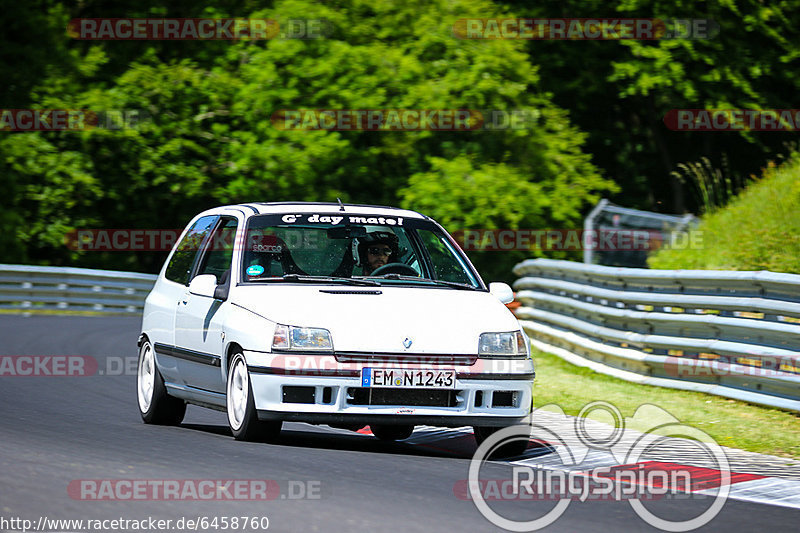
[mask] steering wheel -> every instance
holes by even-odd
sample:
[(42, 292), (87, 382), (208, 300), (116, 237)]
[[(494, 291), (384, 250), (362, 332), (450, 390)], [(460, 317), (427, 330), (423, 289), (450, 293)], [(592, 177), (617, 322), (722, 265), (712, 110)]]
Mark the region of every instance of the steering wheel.
[(404, 263), (398, 262), (389, 263), (378, 268), (373, 271), (369, 276), (378, 276), (389, 273), (395, 273), (397, 274), (414, 276), (418, 277), (419, 273), (412, 267)]

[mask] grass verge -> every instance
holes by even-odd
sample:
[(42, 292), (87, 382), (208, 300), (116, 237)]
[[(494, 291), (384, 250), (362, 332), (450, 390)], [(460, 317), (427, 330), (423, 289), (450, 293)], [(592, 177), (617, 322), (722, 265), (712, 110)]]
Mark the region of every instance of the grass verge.
[(648, 262), (651, 268), (670, 269), (770, 270), (775, 272), (800, 273), (800, 210), (796, 209), (800, 201), (800, 155), (794, 154), (792, 158), (781, 166), (770, 163), (759, 180), (751, 184), (724, 207), (703, 215), (699, 225), (693, 232), (700, 238), (703, 246), (682, 248), (664, 249), (650, 256)]
[(614, 404), (625, 417), (630, 417), (640, 405), (648, 403), (657, 405), (670, 413), (683, 423), (706, 432), (721, 445), (755, 452), (800, 459), (800, 415), (775, 409), (757, 406), (738, 401), (705, 394), (636, 384), (601, 374), (587, 368), (575, 366), (551, 354), (535, 351), (533, 355), (536, 366), (536, 377), (534, 385), (534, 401), (536, 408), (552, 403), (560, 405), (566, 414), (577, 415), (584, 405), (592, 401), (601, 400)]

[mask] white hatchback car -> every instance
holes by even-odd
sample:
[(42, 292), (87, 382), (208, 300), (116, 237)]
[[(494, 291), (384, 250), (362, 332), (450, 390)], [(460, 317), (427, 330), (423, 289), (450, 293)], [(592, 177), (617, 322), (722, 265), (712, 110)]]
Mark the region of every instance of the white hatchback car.
[(256, 203), (220, 207), (198, 214), (187, 226), (162, 269), (144, 308), (137, 378), (138, 406), (146, 423), (180, 424), (188, 403), (226, 411), (232, 434), (241, 441), (277, 437), (283, 421), (297, 421), (355, 429), (369, 425), (374, 435), (387, 441), (408, 438), (415, 425), (472, 426), (478, 443), (500, 428), (527, 422), (531, 413), (534, 370), (527, 339), (514, 315), (503, 305), (514, 299), (509, 285), (494, 282), (488, 288), (451, 236), (434, 220), (413, 211), (385, 207), (302, 202), (298, 203)]

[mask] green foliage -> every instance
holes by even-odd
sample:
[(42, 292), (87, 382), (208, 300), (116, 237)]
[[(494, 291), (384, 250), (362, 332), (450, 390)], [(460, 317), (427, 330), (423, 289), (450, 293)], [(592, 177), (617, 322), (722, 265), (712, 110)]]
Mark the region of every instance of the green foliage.
[(797, 154), (780, 167), (770, 163), (759, 180), (751, 184), (725, 207), (704, 216), (695, 231), (700, 235), (703, 246), (699, 249), (690, 248), (663, 250), (650, 257), (649, 263), (652, 268), (680, 269), (769, 270), (779, 272), (800, 273), (800, 214), (797, 209), (800, 204), (800, 160)]
[[(783, 0), (766, 5), (758, 0), (627, 0), (613, 7), (619, 17), (712, 18), (721, 28), (713, 39), (645, 41), (550, 41), (472, 40), (455, 38), (452, 29), (457, 18), (502, 16), (547, 17), (605, 17), (612, 14), (601, 0), (495, 0), (411, 1), (211, 0), (200, 3), (184, 0), (33, 0), (22, 2), (0, 1), (13, 16), (0, 36), (0, 94), (3, 108), (141, 109), (149, 115), (136, 129), (54, 133), (0, 133), (0, 239), (7, 262), (35, 262), (155, 271), (164, 258), (161, 254), (75, 253), (60, 244), (63, 234), (79, 227), (180, 229), (195, 212), (220, 203), (279, 200), (333, 200), (404, 205), (431, 214), (452, 230), (479, 228), (573, 228), (601, 194), (622, 205), (672, 212), (718, 205), (737, 192), (737, 176), (749, 176), (767, 159), (781, 152), (787, 135), (750, 132), (723, 134), (671, 132), (663, 124), (664, 113), (675, 108), (793, 108), (800, 85), (792, 67), (799, 57), (800, 0)], [(327, 18), (333, 31), (327, 39), (246, 41), (72, 41), (64, 31), (68, 19), (90, 16), (309, 18)], [(284, 131), (271, 124), (273, 111), (295, 109), (407, 108), (524, 110), (537, 118), (529, 129), (463, 132), (356, 132)], [(480, 269), (494, 277), (510, 276), (509, 267), (516, 259), (539, 254), (533, 251), (518, 256), (495, 253), (472, 254)], [(728, 170), (716, 171), (703, 160), (729, 161)], [(689, 187), (698, 187), (697, 202), (688, 195)]]
[[(282, 0), (267, 9), (255, 10), (252, 2), (242, 2), (236, 15), (283, 20), (290, 17), (326, 18), (335, 30), (328, 39), (219, 43), (127, 42), (72, 42), (69, 47), (74, 69), (45, 78), (31, 93), (31, 107), (144, 110), (148, 116), (133, 130), (10, 134), (0, 145), (0, 175), (16, 186), (11, 209), (35, 223), (25, 227), (27, 248), (14, 259), (155, 271), (163, 259), (162, 255), (85, 252), (76, 256), (57, 242), (56, 236), (76, 228), (180, 228), (199, 210), (223, 203), (290, 200), (336, 200), (406, 205), (443, 218), (462, 229), (465, 223), (475, 227), (579, 224), (581, 212), (614, 185), (601, 177), (581, 148), (585, 136), (571, 126), (566, 114), (538, 89), (539, 77), (521, 43), (510, 41), (484, 42), (452, 38), (452, 22), (459, 17), (488, 15), (497, 9), (485, 0), (385, 2), (345, 1), (322, 5), (306, 0)], [(367, 109), (371, 108), (528, 110), (540, 117), (532, 129), (464, 132), (369, 132), (287, 131), (274, 126), (270, 116), (279, 109)], [(464, 165), (474, 166), (481, 186), (462, 188)], [(227, 14), (231, 1), (205, 5), (203, 14)], [(157, 13), (159, 3), (167, 9), (174, 3), (163, 1), (143, 9), (131, 4), (132, 12)], [(55, 27), (75, 15), (71, 13), (51, 22)], [(452, 189), (441, 195), (436, 186), (444, 182)], [(449, 216), (460, 211), (470, 219)], [(175, 48), (188, 52), (180, 58)], [(62, 202), (74, 194), (68, 207)]]
[[(547, 179), (537, 177), (535, 168), (524, 169), (517, 166), (489, 163), (477, 164), (476, 158), (464, 155), (451, 160), (430, 158), (431, 170), (411, 175), (408, 186), (400, 191), (404, 206), (416, 209), (435, 218), (451, 232), (466, 229), (523, 229), (576, 228), (580, 226), (580, 211), (586, 205), (598, 201), (595, 191), (608, 186), (598, 175), (585, 174), (582, 179), (559, 179), (559, 176), (581, 176), (566, 170)], [(511, 269), (518, 261), (535, 256), (579, 260), (579, 252), (548, 252), (532, 249), (528, 251), (502, 252), (497, 251), (469, 252), (470, 258), (483, 275), (491, 280), (513, 281)], [(562, 139), (566, 144), (569, 136)]]
[(765, 2), (758, 0), (626, 0), (612, 6), (599, 0), (497, 0), (522, 17), (598, 17), (682, 19), (714, 19), (720, 30), (712, 39), (636, 41), (531, 41), (527, 47), (533, 62), (540, 66), (541, 88), (552, 93), (555, 104), (569, 110), (573, 123), (588, 134), (585, 150), (593, 155), (593, 162), (620, 185), (620, 193), (610, 198), (617, 204), (664, 212), (694, 211), (703, 204), (672, 176), (678, 162), (697, 161), (704, 157), (716, 162), (727, 156), (734, 173), (743, 176), (757, 172), (764, 161), (783, 151), (783, 144), (791, 134), (746, 132), (724, 133), (673, 132), (667, 129), (662, 119), (670, 109), (795, 108), (800, 82), (792, 66), (797, 63), (800, 21), (800, 1)]
[(723, 158), (722, 169), (713, 167), (710, 160), (704, 157), (701, 161), (677, 164), (678, 171), (672, 172), (673, 176), (683, 183), (687, 183), (697, 194), (700, 198), (700, 206), (704, 212), (710, 212), (725, 205), (739, 192), (746, 186), (747, 180), (738, 175), (732, 175), (728, 163), (727, 157)]

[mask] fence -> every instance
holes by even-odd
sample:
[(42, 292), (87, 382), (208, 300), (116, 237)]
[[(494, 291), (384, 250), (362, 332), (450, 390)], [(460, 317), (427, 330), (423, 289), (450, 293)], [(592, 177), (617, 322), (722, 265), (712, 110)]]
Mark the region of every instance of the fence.
[(9, 309), (21, 311), (87, 311), (106, 314), (138, 314), (142, 312), (144, 301), (156, 280), (157, 275), (124, 272), (73, 268), (12, 265), (0, 264), (0, 309)]
[[(645, 211), (617, 206), (611, 203), (606, 199), (602, 199), (584, 219), (584, 230), (591, 234), (596, 231), (642, 230), (647, 232), (649, 249), (672, 244), (677, 235), (687, 235), (687, 230), (697, 219), (692, 214), (678, 215), (671, 215)], [(583, 253), (584, 263), (632, 267), (645, 267), (649, 250), (593, 250), (591, 243), (587, 243)]]
[(521, 307), (515, 311), (535, 347), (560, 356), (574, 363), (631, 381), (679, 389), (700, 391), (774, 407), (800, 411), (800, 275), (759, 272), (656, 270), (612, 267), (536, 258), (519, 263), (513, 270), (519, 278), (514, 285)]

